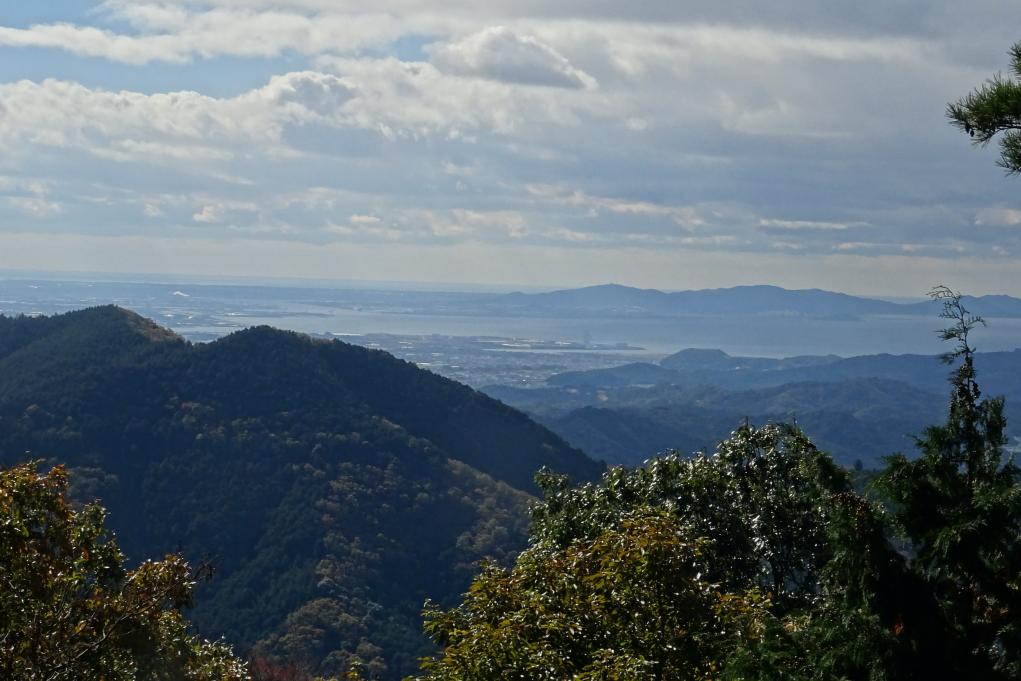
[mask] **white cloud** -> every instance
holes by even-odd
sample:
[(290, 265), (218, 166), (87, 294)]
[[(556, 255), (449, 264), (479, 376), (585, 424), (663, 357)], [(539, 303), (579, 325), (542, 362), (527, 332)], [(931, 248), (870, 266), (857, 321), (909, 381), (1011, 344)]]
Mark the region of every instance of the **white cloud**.
[(208, 205), (202, 207), (200, 211), (196, 212), (192, 217), (193, 221), (208, 224), (221, 222), (223, 218), (223, 212), (218, 206)]
[(648, 129), (649, 125), (648, 121), (640, 117), (632, 116), (625, 121), (625, 127), (629, 130), (636, 132), (640, 132)]
[(464, 37), (457, 41), (436, 46), (430, 50), (432, 62), (443, 71), (464, 76), (476, 77), (521, 84), (573, 88), (592, 88), (596, 86), (595, 79), (575, 67), (561, 54), (552, 47), (529, 35), (519, 35), (509, 28), (501, 26), (494, 26)]
[(35, 25), (27, 29), (0, 27), (0, 45), (11, 47), (34, 47), (57, 48), (83, 56), (98, 57), (130, 64), (142, 64), (156, 60), (171, 62), (186, 61), (187, 53), (174, 35), (148, 36), (141, 38), (117, 34), (92, 27), (84, 27), (67, 24)]
[(274, 77), (267, 86), (259, 91), (259, 95), (267, 97), (278, 105), (298, 107), (299, 112), (307, 112), (329, 120), (338, 118), (342, 107), (355, 96), (351, 88), (335, 76), (316, 72), (301, 72)]
[(856, 223), (798, 220), (763, 219), (758, 223), (763, 227), (797, 231), (806, 230), (833, 231), (841, 231), (853, 226), (867, 226), (867, 223)]
[[(805, 0), (779, 5), (732, 0), (711, 3), (505, 0), (433, 3), (386, 0), (367, 5), (349, 0), (110, 0), (79, 23), (0, 28), (0, 44), (45, 47), (70, 53), (52, 61), (54, 75), (73, 63), (84, 83), (56, 79), (0, 83), (0, 233), (33, 217), (67, 233), (205, 235), (236, 239), (272, 238), (310, 245), (370, 243), (490, 247), (490, 258), (509, 244), (657, 252), (737, 252), (750, 260), (778, 250), (812, 258), (839, 250), (875, 259), (888, 252), (928, 257), (1021, 252), (1015, 182), (999, 176), (992, 150), (976, 151), (944, 122), (944, 104), (1006, 64), (1007, 34), (1021, 14), (977, 0), (968, 11), (948, 3), (860, 3), (852, 10)], [(247, 84), (222, 97), (207, 90), (209, 74), (224, 72)], [(166, 62), (174, 66), (110, 67), (73, 56), (86, 55), (132, 65)], [(166, 81), (181, 91), (161, 92)], [(34, 62), (33, 77), (48, 66)]]
[(122, 162), (143, 161), (155, 162), (180, 161), (195, 163), (229, 160), (235, 155), (230, 151), (197, 144), (178, 144), (130, 139), (112, 139), (106, 147), (95, 146), (91, 150), (96, 156)]
[(555, 185), (527, 185), (526, 190), (534, 196), (557, 203), (584, 208), (593, 218), (602, 211), (620, 215), (632, 215), (656, 218), (664, 218), (686, 228), (696, 228), (705, 226), (712, 217), (712, 212), (720, 207), (698, 206), (678, 206), (659, 204), (646, 201), (637, 201), (615, 198), (592, 196), (580, 190), (571, 190)]
[(226, 224), (233, 228), (249, 228), (261, 231), (273, 231), (274, 227), (260, 219), (262, 210), (259, 204), (254, 202), (232, 201), (219, 201), (203, 205), (192, 217), (192, 221), (204, 224)]
[(233, 98), (216, 98), (189, 91), (149, 94), (126, 91), (114, 92), (88, 88), (79, 84), (49, 79), (39, 83), (28, 81), (0, 84), (0, 145), (9, 150), (33, 146), (79, 149), (113, 161), (178, 161), (192, 165), (231, 160), (241, 153), (281, 151), (283, 130), (288, 126), (310, 124), (349, 125), (353, 120), (342, 110), (355, 94), (336, 76), (314, 72), (295, 72), (272, 77), (268, 84)]
[[(148, 95), (132, 92), (112, 92), (90, 89), (75, 83), (47, 79), (40, 83), (25, 81), (0, 85), (0, 144), (10, 147), (26, 144), (54, 147), (73, 147), (91, 150), (105, 148), (111, 154), (130, 154), (132, 146), (144, 153), (163, 143), (213, 138), (226, 139), (241, 137), (254, 118), (244, 115), (247, 103), (212, 99), (194, 92)], [(257, 125), (248, 133), (267, 132), (267, 125)]]
[(994, 207), (980, 209), (975, 217), (974, 224), (978, 226), (1007, 227), (1013, 228), (1021, 226), (1021, 209), (1016, 209), (1001, 207)]
[(391, 139), (416, 139), (426, 136), (442, 135), (452, 142), (476, 140), (479, 133), (516, 136), (519, 140), (537, 132), (545, 132), (551, 126), (579, 126), (592, 107), (588, 93), (516, 86), (508, 83), (477, 79), (466, 79), (448, 75), (427, 62), (406, 62), (393, 59), (361, 59), (321, 58), (316, 62), (320, 67), (335, 74), (358, 94), (346, 108), (348, 124), (367, 130), (373, 130)]
[(38, 219), (49, 218), (58, 215), (64, 212), (64, 208), (60, 203), (37, 197), (23, 196), (10, 196), (3, 199), (9, 204), (25, 215)]
[(38, 178), (22, 177), (10, 175), (0, 175), (0, 193), (28, 194), (41, 197), (47, 194), (50, 190), (49, 183)]
[(180, 63), (226, 55), (245, 57), (274, 57), (289, 51), (307, 55), (350, 52), (388, 44), (402, 35), (402, 23), (397, 17), (373, 13), (308, 13), (300, 8), (282, 11), (271, 8), (257, 9), (243, 6), (227, 7), (190, 7), (183, 3), (156, 4), (154, 3), (106, 3), (108, 14), (119, 22), (127, 22), (138, 31), (130, 34), (95, 27), (62, 23), (35, 25), (25, 28), (0, 27), (0, 46), (55, 48), (79, 55), (136, 65), (154, 62)]

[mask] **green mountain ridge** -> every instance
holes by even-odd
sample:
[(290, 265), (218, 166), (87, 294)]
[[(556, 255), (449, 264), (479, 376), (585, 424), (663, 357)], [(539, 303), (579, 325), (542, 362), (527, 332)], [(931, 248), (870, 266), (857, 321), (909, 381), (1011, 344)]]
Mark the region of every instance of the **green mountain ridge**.
[(356, 656), (385, 679), (413, 671), (416, 658), (432, 649), (421, 632), (420, 608), (426, 598), (449, 604), (465, 589), (481, 557), (506, 560), (524, 545), (533, 472), (545, 464), (580, 481), (596, 478), (603, 467), (515, 410), (476, 391), (378, 351), (261, 327), (238, 332), (211, 344), (191, 344), (131, 312), (108, 306), (44, 318), (0, 318), (0, 458), (2, 464), (37, 456), (71, 466), (79, 496), (103, 498), (122, 546), (133, 561), (181, 549), (192, 560), (209, 555), (220, 573), (200, 590), (193, 618), (204, 635), (219, 636), (271, 659), (296, 661), (322, 673), (339, 673)]
[(685, 453), (712, 449), (744, 421), (757, 424), (796, 420), (822, 449), (832, 454), (838, 462), (848, 466), (859, 460), (869, 466), (878, 466), (880, 458), (896, 451), (911, 451), (914, 437), (942, 413), (942, 398), (901, 382), (878, 379), (863, 379), (836, 384), (818, 383), (798, 383), (763, 389), (731, 392), (710, 388), (698, 388), (643, 391), (609, 393), (605, 407), (585, 406), (564, 412), (544, 405), (528, 405), (540, 421), (592, 455), (613, 464), (635, 465), (667, 449)]
[[(947, 368), (936, 356), (913, 354), (882, 354), (841, 357), (833, 355), (774, 358), (733, 356), (717, 349), (686, 348), (654, 363), (630, 363), (613, 367), (560, 373), (547, 378), (545, 387), (524, 389), (513, 386), (491, 385), (484, 388), (487, 393), (529, 413), (589, 455), (612, 464), (635, 465), (667, 448), (685, 452), (712, 448), (742, 422), (760, 423), (796, 420), (817, 444), (844, 465), (878, 466), (882, 458), (896, 451), (913, 451), (913, 439), (942, 415)], [(975, 363), (985, 394), (1005, 396), (1009, 424), (1021, 422), (1021, 350), (975, 353)], [(1018, 436), (1013, 424), (1007, 433), (1012, 439)]]

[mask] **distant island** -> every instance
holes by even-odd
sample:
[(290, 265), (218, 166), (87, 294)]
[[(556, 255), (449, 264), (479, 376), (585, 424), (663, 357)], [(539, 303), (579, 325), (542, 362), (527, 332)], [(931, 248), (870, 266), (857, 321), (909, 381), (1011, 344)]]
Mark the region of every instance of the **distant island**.
[[(789, 314), (824, 318), (845, 319), (871, 315), (916, 315), (935, 316), (939, 309), (937, 304), (929, 300), (910, 303), (899, 303), (816, 289), (792, 290), (770, 285), (757, 285), (672, 292), (637, 288), (614, 284), (606, 284), (580, 288), (559, 290), (543, 293), (513, 293), (495, 298), (488, 306), (491, 310), (517, 311), (523, 313), (606, 313), (627, 316), (752, 315)], [(964, 297), (964, 303), (971, 309), (982, 310), (986, 316), (1016, 318), (1021, 317), (1021, 299), (1003, 295), (990, 295), (977, 297)]]

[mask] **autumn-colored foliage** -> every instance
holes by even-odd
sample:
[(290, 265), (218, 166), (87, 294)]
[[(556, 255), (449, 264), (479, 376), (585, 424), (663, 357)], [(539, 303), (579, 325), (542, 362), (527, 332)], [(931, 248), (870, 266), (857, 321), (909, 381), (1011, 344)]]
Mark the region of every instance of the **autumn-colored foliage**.
[(241, 681), (248, 678), (245, 666), (224, 644), (200, 640), (190, 633), (182, 611), (191, 601), (194, 574), (181, 557), (173, 554), (160, 561), (147, 561), (131, 571), (124, 567), (124, 557), (104, 526), (105, 510), (95, 503), (76, 510), (67, 501), (68, 475), (61, 466), (39, 475), (34, 464), (27, 463), (0, 472), (0, 678), (39, 681), (94, 679), (117, 681), (187, 679), (191, 681)]

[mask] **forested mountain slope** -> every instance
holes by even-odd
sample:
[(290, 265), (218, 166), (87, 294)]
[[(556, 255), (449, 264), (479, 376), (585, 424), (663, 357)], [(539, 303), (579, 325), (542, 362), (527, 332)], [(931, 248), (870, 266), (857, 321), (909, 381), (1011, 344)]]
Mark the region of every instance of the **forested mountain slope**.
[(596, 478), (602, 467), (518, 412), (475, 391), (377, 351), (264, 328), (249, 329), (207, 345), (192, 345), (129, 311), (106, 306), (49, 318), (0, 318), (0, 456), (5, 464), (35, 456), (72, 466), (80, 496), (99, 496), (111, 510), (111, 522), (131, 560), (182, 549), (191, 559), (209, 555), (220, 572), (200, 593), (194, 619), (207, 635), (220, 635), (267, 656), (302, 662), (324, 672), (339, 672), (355, 654), (391, 679), (414, 668), (414, 659), (427, 650), (418, 613), (426, 597), (448, 602), (465, 588), (478, 558), (511, 555), (522, 546), (526, 523), (524, 511), (534, 471), (545, 464), (578, 480)]
[[(849, 467), (859, 461), (870, 467), (878, 466), (883, 457), (896, 451), (913, 451), (913, 438), (943, 413), (945, 398), (898, 381), (863, 379), (834, 383), (793, 383), (775, 387), (742, 391), (730, 391), (709, 387), (676, 387), (601, 390), (605, 402), (598, 402), (598, 396), (589, 399), (589, 404), (566, 410), (558, 409), (552, 399), (545, 403), (514, 402), (517, 395), (499, 395), (511, 403), (534, 412), (543, 423), (593, 456), (614, 464), (640, 465), (643, 460), (669, 449), (686, 453), (712, 449), (743, 422), (758, 424), (796, 420), (822, 449), (832, 454), (838, 462)], [(580, 401), (589, 393), (577, 392), (570, 397)]]
[[(559, 373), (548, 378), (546, 387), (530, 389), (496, 385), (483, 388), (487, 393), (529, 413), (589, 455), (612, 464), (634, 465), (669, 448), (685, 452), (712, 448), (742, 422), (760, 423), (796, 420), (813, 441), (845, 465), (878, 466), (882, 458), (896, 451), (912, 451), (914, 439), (927, 425), (939, 419), (944, 410), (946, 377), (949, 369), (934, 356), (877, 354), (842, 358), (834, 355), (773, 358), (732, 356), (720, 350), (686, 349), (653, 363), (632, 363), (609, 368)], [(1015, 446), (1021, 412), (1021, 351), (977, 353), (974, 360), (986, 395), (1005, 395), (1010, 437)]]

